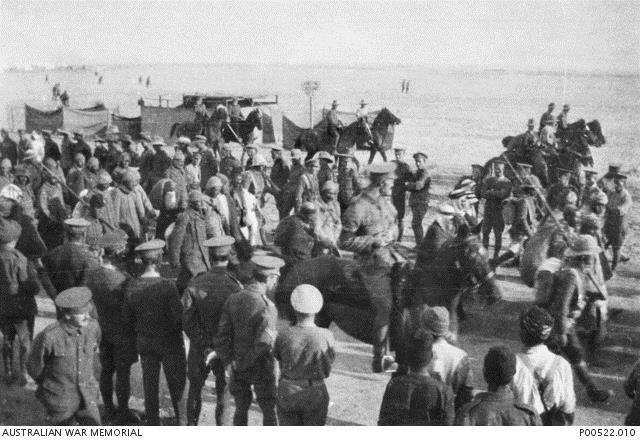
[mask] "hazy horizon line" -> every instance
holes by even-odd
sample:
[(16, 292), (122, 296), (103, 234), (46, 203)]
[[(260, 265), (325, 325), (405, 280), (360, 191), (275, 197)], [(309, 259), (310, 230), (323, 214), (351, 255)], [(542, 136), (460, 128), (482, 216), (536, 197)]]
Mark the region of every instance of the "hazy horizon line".
[[(34, 71), (53, 71), (69, 67), (76, 68), (99, 68), (145, 66), (174, 66), (178, 65), (199, 66), (246, 66), (313, 67), (359, 69), (365, 70), (372, 69), (395, 69), (399, 68), (414, 69), (426, 69), (434, 73), (443, 72), (453, 72), (457, 73), (472, 72), (476, 73), (480, 72), (529, 73), (544, 75), (564, 75), (565, 71), (561, 69), (536, 69), (532, 67), (506, 67), (498, 65), (490, 66), (472, 64), (446, 65), (435, 66), (430, 64), (376, 63), (364, 63), (354, 64), (335, 62), (316, 62), (310, 63), (298, 62), (245, 62), (239, 61), (217, 62), (176, 62), (125, 62), (103, 63), (97, 62), (53, 63), (45, 62), (41, 64), (35, 63), (14, 63), (3, 67), (3, 72), (8, 73), (25, 66), (40, 68), (53, 64), (55, 68), (38, 69)], [(640, 76), (640, 68), (636, 70), (615, 69), (609, 70), (601, 68), (587, 69), (566, 69), (566, 74), (577, 75)]]

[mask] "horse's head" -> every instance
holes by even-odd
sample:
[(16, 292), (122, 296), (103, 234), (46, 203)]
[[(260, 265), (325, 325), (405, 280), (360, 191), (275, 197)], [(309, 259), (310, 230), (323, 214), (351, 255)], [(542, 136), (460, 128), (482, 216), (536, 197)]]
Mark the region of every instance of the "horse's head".
[(598, 120), (594, 120), (586, 124), (589, 129), (588, 133), (589, 139), (589, 144), (594, 146), (599, 147), (605, 144), (606, 142), (601, 126)]
[(379, 125), (385, 127), (391, 125), (397, 125), (401, 123), (401, 120), (397, 117), (389, 110), (385, 107), (383, 107), (378, 114), (374, 120), (373, 125), (377, 126)]
[(502, 298), (502, 292), (494, 277), (495, 273), (489, 263), (487, 252), (475, 235), (469, 235), (465, 237), (459, 236), (448, 242), (443, 246), (448, 246), (452, 252), (453, 267), (450, 276), (454, 277), (459, 280), (463, 280), (463, 287), (466, 291), (475, 292), (478, 297), (485, 299), (487, 304), (491, 305)]
[(391, 274), (391, 285), (395, 303), (400, 304), (405, 302), (405, 298), (403, 296), (408, 283), (412, 280), (413, 266), (408, 262), (403, 263), (398, 263), (393, 266)]
[(262, 114), (261, 110), (257, 107), (255, 109), (250, 112), (245, 121), (246, 123), (250, 125), (252, 129), (255, 128), (261, 130), (263, 129), (262, 120)]
[(314, 130), (310, 129), (301, 129), (300, 133), (295, 142), (294, 147), (308, 152), (313, 151), (314, 152), (318, 150), (319, 142), (319, 138), (317, 134)]

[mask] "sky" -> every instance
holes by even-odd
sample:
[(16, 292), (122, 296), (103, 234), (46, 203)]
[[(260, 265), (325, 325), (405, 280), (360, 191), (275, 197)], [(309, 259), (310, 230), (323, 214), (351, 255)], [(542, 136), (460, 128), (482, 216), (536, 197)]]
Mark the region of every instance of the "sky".
[(443, 68), (475, 67), (538, 70), (602, 71), (640, 73), (640, 1), (566, 0), (476, 0), (296, 1), (170, 1), (82, 0), (0, 0), (0, 65), (51, 63), (59, 64), (203, 63), (320, 64), (357, 65), (421, 65)]

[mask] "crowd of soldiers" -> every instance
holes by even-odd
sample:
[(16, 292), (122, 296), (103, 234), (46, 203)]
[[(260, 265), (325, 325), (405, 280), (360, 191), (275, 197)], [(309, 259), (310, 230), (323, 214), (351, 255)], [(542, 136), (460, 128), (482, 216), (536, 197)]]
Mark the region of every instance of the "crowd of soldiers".
[[(571, 424), (575, 408), (572, 367), (593, 401), (606, 401), (612, 392), (597, 388), (588, 372), (585, 354), (574, 327), (582, 313), (600, 317), (591, 338), (595, 347), (602, 338), (606, 309), (606, 281), (618, 264), (631, 197), (624, 187), (626, 179), (614, 165), (599, 181), (589, 169), (584, 187), (576, 188), (569, 183), (570, 170), (559, 170), (559, 182), (544, 190), (526, 162), (519, 163), (515, 182), (504, 177), (505, 162), (495, 162), (488, 177), (478, 164), (456, 184), (425, 234), (422, 223), (429, 207), (431, 180), (424, 151), (413, 154), (415, 168), (407, 163), (403, 146), (394, 146), (395, 160), (361, 170), (353, 153), (318, 152), (310, 157), (295, 149), (286, 155), (281, 146), (273, 145), (269, 162), (254, 144), (246, 145), (239, 160), (227, 145), (214, 150), (205, 137), (179, 138), (175, 146), (142, 132), (139, 142), (113, 131), (89, 145), (80, 133), (58, 132), (59, 142), (45, 129), (41, 134), (20, 134), (19, 143), (2, 131), (0, 178), (0, 317), (4, 371), (8, 383), (24, 386), (30, 375), (38, 386), (37, 394), (52, 424), (140, 423), (140, 414), (129, 409), (131, 366), (140, 359), (145, 403), (144, 422), (159, 425), (159, 368), (164, 370), (177, 424), (198, 425), (202, 403), (202, 390), (210, 372), (215, 376), (216, 424), (246, 425), (254, 394), (266, 424), (319, 425), (326, 423), (329, 398), (325, 382), (336, 354), (332, 333), (315, 325), (315, 316), (323, 307), (322, 295), (314, 286), (302, 284), (290, 294), (295, 323), (284, 331), (276, 331), (277, 312), (271, 298), (278, 281), (298, 262), (322, 255), (354, 254), (360, 279), (370, 295), (374, 312), (373, 341), (387, 340), (391, 296), (390, 269), (404, 258), (395, 245), (402, 240), (405, 206), (410, 205), (418, 259), (429, 259), (443, 242), (463, 229), (482, 233), (483, 243), (488, 250), (490, 234), (495, 233), (493, 267), (518, 258), (539, 224), (556, 222), (558, 227), (536, 276), (536, 305), (521, 315), (520, 333), (525, 350), (517, 356), (505, 347), (492, 347), (484, 360), (484, 376), (489, 391), (473, 396), (470, 361), (465, 352), (448, 342), (449, 312), (442, 307), (426, 308), (410, 341), (409, 373), (392, 378), (383, 397), (378, 424)], [(37, 294), (44, 291), (55, 303), (59, 320), (33, 338)], [(274, 198), (279, 220), (271, 241), (265, 229), (267, 193)], [(512, 209), (509, 250), (500, 254), (507, 209)], [(374, 343), (373, 371), (385, 371), (384, 356)], [(93, 355), (98, 347), (101, 367), (99, 382), (93, 376)], [(608, 244), (614, 250), (610, 268), (603, 250)], [(97, 408), (98, 390), (105, 408), (102, 417)], [(168, 277), (165, 261), (177, 272), (177, 278)], [(230, 397), (234, 397), (235, 413), (231, 416)]]

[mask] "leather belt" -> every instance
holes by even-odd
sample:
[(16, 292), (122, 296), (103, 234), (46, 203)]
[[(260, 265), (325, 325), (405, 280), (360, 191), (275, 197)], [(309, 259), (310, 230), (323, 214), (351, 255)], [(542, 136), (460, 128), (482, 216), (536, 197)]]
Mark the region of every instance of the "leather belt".
[(315, 386), (324, 384), (324, 379), (291, 379), (284, 377), (283, 377), (279, 380), (284, 381), (301, 386), (306, 387), (311, 386)]

